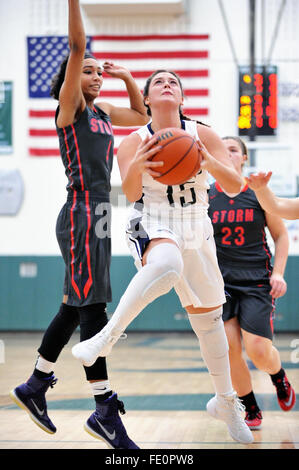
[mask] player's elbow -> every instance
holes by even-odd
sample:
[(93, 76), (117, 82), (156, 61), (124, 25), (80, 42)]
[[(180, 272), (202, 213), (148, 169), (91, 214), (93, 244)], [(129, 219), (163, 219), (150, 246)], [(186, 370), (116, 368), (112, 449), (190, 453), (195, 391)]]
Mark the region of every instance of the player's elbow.
[(131, 203), (135, 203), (135, 202), (140, 200), (142, 196), (142, 194), (135, 195), (133, 194), (126, 194), (126, 196), (129, 202)]
[(122, 188), (125, 195), (130, 203), (133, 203), (141, 199), (142, 195), (142, 191), (139, 191), (135, 189), (129, 188), (128, 188), (124, 185), (123, 184)]

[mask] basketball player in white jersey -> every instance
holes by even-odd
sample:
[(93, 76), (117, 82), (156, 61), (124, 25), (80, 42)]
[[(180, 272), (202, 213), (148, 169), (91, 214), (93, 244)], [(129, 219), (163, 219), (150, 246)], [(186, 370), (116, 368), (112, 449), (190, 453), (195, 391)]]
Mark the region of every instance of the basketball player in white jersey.
[[(119, 148), (118, 158), (123, 190), (129, 201), (134, 203), (127, 227), (127, 239), (138, 270), (121, 299), (111, 319), (99, 334), (74, 346), (72, 354), (85, 365), (90, 365), (100, 356), (107, 356), (115, 343), (138, 314), (152, 301), (174, 288), (188, 314), (191, 325), (199, 340), (201, 352), (212, 379), (216, 394), (207, 404), (207, 412), (215, 418), (224, 420), (233, 439), (245, 444), (252, 443), (253, 437), (241, 414), (242, 407), (232, 386), (228, 353), (228, 344), (222, 319), (222, 306), (225, 301), (224, 284), (218, 265), (211, 221), (207, 214), (208, 204), (208, 171), (229, 192), (239, 192), (241, 185), (241, 180), (230, 161), (227, 151), (221, 139), (208, 126), (188, 119), (182, 114), (183, 92), (179, 77), (172, 71), (158, 70), (148, 79), (144, 91), (144, 102), (152, 119), (150, 123), (125, 138)], [(169, 127), (183, 128), (197, 140), (203, 158), (201, 169), (189, 181), (181, 185), (167, 186), (155, 181), (153, 177), (158, 175), (162, 163), (148, 160), (160, 150), (153, 132)]]

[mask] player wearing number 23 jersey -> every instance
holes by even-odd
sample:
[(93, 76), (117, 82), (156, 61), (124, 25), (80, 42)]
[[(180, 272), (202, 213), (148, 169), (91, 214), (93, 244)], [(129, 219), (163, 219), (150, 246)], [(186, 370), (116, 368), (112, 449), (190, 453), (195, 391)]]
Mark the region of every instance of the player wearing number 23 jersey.
[(260, 267), (264, 268), (270, 271), (271, 267), (270, 261), (272, 256), (268, 245), (266, 241), (265, 229), (266, 225), (265, 213), (258, 202), (254, 192), (246, 185), (238, 196), (229, 198), (216, 181), (216, 183), (212, 184), (209, 193), (209, 199), (210, 203), (209, 212), (214, 228), (214, 234), (217, 247), (217, 254), (220, 265), (226, 265)]
[[(223, 140), (235, 169), (242, 176), (243, 182), (241, 191), (234, 193), (226, 192), (219, 181), (211, 185), (209, 193), (209, 212), (213, 225), (219, 265), (224, 279), (227, 301), (223, 307), (223, 318), (228, 339), (232, 381), (240, 399), (245, 407), (245, 422), (252, 429), (260, 429), (262, 422), (262, 414), (254, 393), (249, 369), (243, 353), (243, 349), (256, 368), (269, 374), (276, 389), (279, 406), (286, 412), (295, 405), (295, 393), (288, 381), (280, 359), (279, 353), (272, 342), (275, 300), (285, 294), (287, 287), (283, 277), (288, 255), (288, 234), (282, 219), (263, 210), (254, 192), (249, 188), (243, 175), (243, 168), (248, 158), (248, 151), (245, 143), (238, 136), (226, 136)], [(271, 265), (272, 254), (267, 243), (266, 228), (273, 241), (275, 257)]]
[[(266, 220), (265, 213), (261, 207), (253, 191), (246, 184), (238, 195), (231, 197), (222, 190), (217, 182), (212, 184), (209, 193), (209, 212), (213, 225), (219, 265), (225, 281), (225, 288), (228, 298), (227, 302), (224, 306), (223, 316), (224, 322), (238, 313), (238, 305), (235, 299), (238, 298), (242, 308), (242, 315), (240, 319), (241, 327), (252, 333), (272, 339), (273, 331), (274, 300), (270, 294), (271, 287), (269, 283), (272, 271), (271, 259), (272, 255), (266, 240)], [(259, 309), (260, 315), (251, 315), (255, 309)]]

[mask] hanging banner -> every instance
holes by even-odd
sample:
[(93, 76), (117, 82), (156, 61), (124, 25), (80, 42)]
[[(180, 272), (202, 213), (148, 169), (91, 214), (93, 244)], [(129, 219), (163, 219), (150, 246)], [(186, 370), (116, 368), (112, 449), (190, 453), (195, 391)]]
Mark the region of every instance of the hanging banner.
[(0, 154), (12, 153), (12, 92), (13, 86), (12, 82), (4, 81), (0, 81)]

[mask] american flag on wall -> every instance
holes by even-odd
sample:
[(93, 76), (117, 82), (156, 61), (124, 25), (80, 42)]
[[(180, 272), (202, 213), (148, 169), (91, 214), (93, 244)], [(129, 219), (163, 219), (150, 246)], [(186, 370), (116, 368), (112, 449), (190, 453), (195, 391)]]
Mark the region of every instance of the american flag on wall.
[[(106, 60), (111, 60), (128, 68), (142, 90), (147, 78), (154, 70), (164, 68), (171, 69), (177, 72), (181, 78), (184, 89), (185, 97), (184, 113), (194, 119), (205, 120), (209, 114), (209, 34), (153, 34), (151, 35), (111, 35), (91, 36), (87, 37), (87, 47), (102, 64)], [(50, 86), (52, 77), (57, 71), (62, 60), (68, 52), (68, 38), (59, 36), (27, 37), (28, 63), (28, 86), (29, 106), (28, 110), (29, 124), (29, 155), (33, 157), (59, 157), (58, 139), (55, 128), (54, 118), (57, 101), (50, 97)], [(104, 74), (104, 81), (99, 100), (107, 101), (120, 106), (128, 106), (128, 99), (124, 82)], [(115, 154), (122, 138), (135, 129), (129, 128), (115, 128)]]

